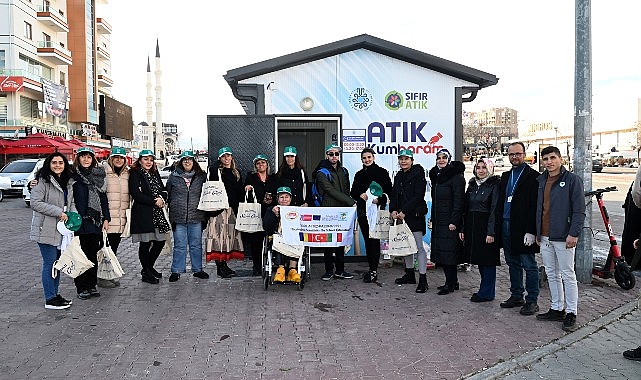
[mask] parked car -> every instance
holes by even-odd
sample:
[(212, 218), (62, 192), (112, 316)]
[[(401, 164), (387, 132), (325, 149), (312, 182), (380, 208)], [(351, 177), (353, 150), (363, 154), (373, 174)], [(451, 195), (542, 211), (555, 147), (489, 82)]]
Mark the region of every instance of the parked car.
[(602, 172), (603, 168), (603, 164), (601, 159), (592, 159), (592, 171), (595, 172), (599, 173)]
[(505, 166), (505, 162), (503, 157), (499, 156), (498, 157), (494, 157), (493, 159), (495, 167), (503, 167)]
[(43, 166), (44, 159), (23, 159), (12, 161), (0, 170), (0, 177), (6, 177), (10, 179), (11, 185), (9, 189), (3, 190), (4, 194), (10, 194), (19, 196), (23, 194), (23, 188), (31, 179), (35, 178), (35, 173)]
[(4, 198), (4, 191), (11, 188), (11, 182), (10, 178), (6, 177), (0, 177), (0, 203)]

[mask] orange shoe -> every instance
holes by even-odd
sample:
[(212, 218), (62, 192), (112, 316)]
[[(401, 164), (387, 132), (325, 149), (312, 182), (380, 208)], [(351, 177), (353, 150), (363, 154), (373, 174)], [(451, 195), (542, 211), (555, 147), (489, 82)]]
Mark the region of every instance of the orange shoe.
[(299, 283), (300, 283), (301, 279), (301, 278), (296, 269), (291, 268), (288, 273), (287, 280), (292, 282)]
[(273, 280), (274, 283), (283, 283), (285, 280), (285, 268), (281, 266), (277, 268), (277, 270)]

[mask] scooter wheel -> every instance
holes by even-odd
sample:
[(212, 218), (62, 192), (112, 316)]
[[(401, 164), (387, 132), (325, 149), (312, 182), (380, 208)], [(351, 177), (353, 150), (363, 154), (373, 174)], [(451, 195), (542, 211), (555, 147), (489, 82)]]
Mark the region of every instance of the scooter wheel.
[(636, 281), (635, 277), (627, 263), (621, 261), (616, 264), (614, 276), (617, 283), (622, 289), (627, 290), (634, 288)]

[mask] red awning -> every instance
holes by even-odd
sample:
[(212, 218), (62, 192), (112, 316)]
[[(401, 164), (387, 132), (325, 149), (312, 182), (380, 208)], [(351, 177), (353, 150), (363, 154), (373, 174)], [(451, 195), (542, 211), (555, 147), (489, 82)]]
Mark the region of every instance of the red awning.
[(0, 148), (0, 153), (5, 155), (10, 154), (49, 154), (57, 151), (69, 155), (73, 154), (74, 149), (66, 143), (62, 142), (43, 134), (37, 133), (38, 134), (33, 134), (23, 139), (13, 141), (5, 147)]

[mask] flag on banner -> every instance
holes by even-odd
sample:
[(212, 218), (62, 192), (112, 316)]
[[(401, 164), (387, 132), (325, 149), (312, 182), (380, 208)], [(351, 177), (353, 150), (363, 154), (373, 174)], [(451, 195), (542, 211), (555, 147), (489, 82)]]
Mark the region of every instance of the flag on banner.
[(352, 245), (354, 237), (354, 227), (356, 216), (356, 209), (352, 207), (304, 207), (281, 206), (281, 222), (283, 238), (286, 244), (295, 245), (302, 245), (316, 247), (334, 247)]

